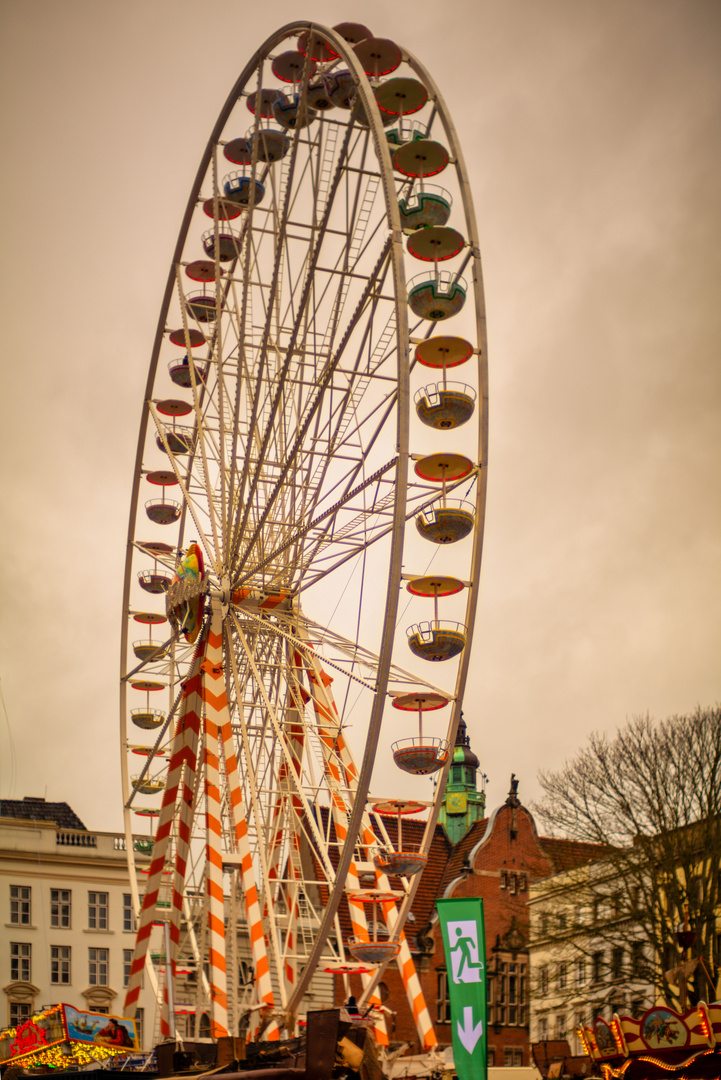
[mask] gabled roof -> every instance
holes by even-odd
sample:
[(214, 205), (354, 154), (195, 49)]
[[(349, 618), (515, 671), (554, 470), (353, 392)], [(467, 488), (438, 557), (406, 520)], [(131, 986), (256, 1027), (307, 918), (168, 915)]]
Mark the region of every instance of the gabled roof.
[(42, 797), (26, 797), (22, 800), (0, 799), (0, 817), (5, 817), (28, 820), (38, 820), (51, 822), (63, 828), (88, 831), (85, 825), (66, 802), (48, 802)]
[(607, 850), (603, 845), (550, 837), (541, 837), (540, 841), (545, 852), (554, 864), (556, 873), (570, 870), (603, 857)]
[(489, 822), (487, 817), (474, 823), (468, 831), (455, 846), (451, 847), (450, 856), (445, 866), (437, 896), (442, 898), (451, 883), (460, 877), (467, 866), (470, 853), (483, 837)]

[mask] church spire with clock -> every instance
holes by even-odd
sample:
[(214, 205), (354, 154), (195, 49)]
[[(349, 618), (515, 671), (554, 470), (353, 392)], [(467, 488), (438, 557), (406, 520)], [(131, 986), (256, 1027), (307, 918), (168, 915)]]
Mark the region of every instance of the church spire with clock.
[(461, 716), (454, 747), (448, 780), (443, 798), (439, 816), (439, 821), (445, 829), (452, 844), (458, 843), (475, 822), (483, 819), (485, 811), (485, 791), (477, 789), (476, 774), (480, 763), (476, 755), (471, 749), (465, 721)]

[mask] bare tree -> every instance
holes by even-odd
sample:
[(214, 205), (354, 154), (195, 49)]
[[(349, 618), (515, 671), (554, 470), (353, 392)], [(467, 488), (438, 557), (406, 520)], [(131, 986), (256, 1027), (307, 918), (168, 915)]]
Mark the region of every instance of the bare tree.
[[(646, 984), (676, 1009), (681, 1003), (680, 987), (670, 984), (662, 974), (684, 960), (675, 935), (687, 906), (690, 927), (696, 935), (690, 955), (701, 958), (716, 982), (720, 935), (715, 925), (721, 908), (721, 709), (717, 706), (655, 722), (648, 716), (634, 718), (612, 738), (593, 733), (587, 746), (558, 771), (543, 772), (538, 776), (545, 795), (534, 811), (553, 835), (602, 845), (604, 855), (594, 866), (581, 869), (562, 891), (549, 890), (544, 919), (547, 940), (563, 943), (568, 955), (602, 965), (608, 1000), (618, 987)], [(567, 904), (573, 894), (574, 909), (584, 911), (585, 932), (569, 933), (547, 906)], [(695, 970), (691, 1001), (713, 995), (700, 964)]]

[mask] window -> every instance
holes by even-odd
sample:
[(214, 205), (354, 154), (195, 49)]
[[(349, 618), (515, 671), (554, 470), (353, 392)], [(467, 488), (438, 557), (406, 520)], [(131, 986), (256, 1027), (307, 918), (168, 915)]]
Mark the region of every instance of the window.
[(123, 986), (127, 987), (129, 984), (131, 969), (133, 954), (133, 949), (123, 949)]
[(663, 971), (669, 970), (677, 965), (679, 961), (679, 953), (676, 945), (667, 944), (663, 947), (662, 960), (663, 958), (662, 967)]
[(514, 1047), (504, 1047), (504, 1067), (522, 1067), (523, 1063), (523, 1053), (522, 1048)]
[(29, 1003), (10, 1002), (10, 1025), (15, 1028), (31, 1018), (31, 1007)]
[(586, 981), (586, 963), (585, 958), (579, 958), (576, 962), (576, 984), (579, 988), (584, 985)]
[(11, 942), (10, 946), (11, 962), (11, 981), (31, 982), (31, 945), (28, 943), (23, 943)]
[(519, 1023), (518, 1017), (520, 1000), (520, 988), (519, 969), (523, 966), (516, 963), (510, 963), (508, 966), (509, 970), (508, 975), (508, 1022), (511, 1026)]
[(546, 1017), (541, 1017), (538, 1022), (538, 1035), (539, 1041), (543, 1041), (547, 1040), (548, 1036), (548, 1025)]
[(10, 923), (14, 925), (23, 925), (27, 926), (31, 925), (31, 888), (23, 886), (10, 885)]
[(559, 931), (565, 931), (566, 927), (566, 912), (559, 912), (556, 917), (557, 929)]
[(135, 1020), (137, 1037), (139, 1046), (142, 1048), (143, 1042), (144, 1008), (137, 1008), (135, 1014)]
[(494, 1047), (488, 1045), (487, 1050), (487, 1067), (494, 1067), (495, 1061)]
[(644, 959), (645, 960), (642, 942), (637, 941), (632, 943), (630, 960), (631, 964), (631, 968), (633, 975), (637, 977), (643, 974)]
[(209, 1015), (205, 1012), (200, 1016), (199, 1031), (199, 1038), (209, 1038), (211, 1033), (211, 1028)]
[(611, 957), (611, 977), (615, 980), (619, 979), (621, 976), (623, 964), (623, 948), (620, 946), (616, 946), (612, 948)]
[(71, 950), (69, 946), (51, 946), (51, 983), (65, 985), (69, 985), (71, 981), (70, 974)]
[(103, 930), (108, 930), (108, 894), (104, 892), (89, 892), (88, 896), (89, 906), (88, 925), (90, 929)]
[(500, 890), (507, 890), (507, 871), (501, 869), (500, 874)]
[(558, 1014), (555, 1019), (555, 1040), (564, 1040), (566, 1037), (566, 1019), (564, 1014)]
[(89, 948), (89, 985), (108, 986), (108, 959), (109, 951), (105, 949)]
[(539, 924), (540, 934), (544, 937), (548, 935), (549, 929), (549, 917), (547, 912), (541, 912), (540, 917)]
[(517, 891), (517, 876), (515, 872), (511, 872), (509, 876), (510, 884), (510, 891), (512, 895), (515, 895)]
[(548, 966), (544, 964), (539, 970), (539, 993), (545, 996), (548, 992), (549, 983), (548, 970)]
[(561, 991), (565, 990), (567, 986), (567, 964), (564, 962), (559, 962), (557, 970), (557, 989)]
[(584, 1014), (580, 1012), (576, 1014), (576, 1020), (574, 1032), (574, 1046), (575, 1054), (579, 1056), (584, 1053), (583, 1044), (578, 1031), (584, 1026), (585, 1022)]
[(50, 919), (51, 927), (60, 928), (70, 928), (71, 924), (71, 890), (50, 889), (51, 902), (50, 909)]
[(512, 958), (513, 954), (507, 953), (505, 961), (497, 956), (494, 983), (494, 995), (495, 1001), (493, 1022), (501, 1025), (520, 1026), (525, 1025), (526, 973), (526, 964)]
[(447, 971), (441, 969), (437, 969), (437, 1023), (450, 1023), (451, 1019), (449, 994), (448, 989), (448, 978)]
[(133, 908), (132, 898), (132, 894), (123, 894), (123, 931), (137, 932), (137, 925)]
[(526, 891), (528, 882), (527, 874), (521, 873), (519, 876), (519, 882), (518, 887), (519, 891)]
[[(615, 1014), (620, 1016), (621, 1014), (625, 1012), (625, 1007), (623, 1001), (612, 1001), (610, 1004), (610, 1008), (611, 1018)], [(600, 1015), (600, 1012), (597, 1014)]]
[(592, 981), (596, 984), (602, 981), (603, 975), (603, 951), (595, 951), (592, 956)]
[[(238, 963), (239, 986), (247, 986), (253, 983), (253, 971), (249, 962), (241, 958)], [(385, 1000), (381, 993), (381, 1001)], [(387, 997), (387, 986), (386, 988), (386, 999)]]
[(497, 1002), (495, 1018), (497, 1023), (506, 1024), (506, 1007), (507, 997), (506, 964), (498, 961), (496, 965), (496, 973), (497, 977), (496, 984), (496, 998)]

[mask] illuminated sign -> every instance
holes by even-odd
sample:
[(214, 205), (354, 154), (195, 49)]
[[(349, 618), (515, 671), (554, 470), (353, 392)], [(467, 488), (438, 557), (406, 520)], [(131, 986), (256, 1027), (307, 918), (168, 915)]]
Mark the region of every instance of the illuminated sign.
[(68, 1068), (91, 1064), (119, 1054), (126, 1054), (139, 1049), (135, 1020), (79, 1010), (72, 1006), (60, 1004), (38, 1013), (14, 1028), (7, 1029), (0, 1037), (0, 1062), (21, 1059), (23, 1067), (42, 1065), (51, 1068)]

